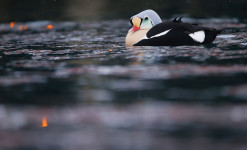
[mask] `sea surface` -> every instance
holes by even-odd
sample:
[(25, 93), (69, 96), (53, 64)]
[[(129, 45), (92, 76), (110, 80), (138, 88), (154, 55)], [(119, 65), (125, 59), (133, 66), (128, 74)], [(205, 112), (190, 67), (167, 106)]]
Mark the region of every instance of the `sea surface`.
[(186, 18), (182, 21), (217, 28), (224, 28), (223, 34), (219, 35), (213, 44), (203, 46), (153, 47), (125, 47), (125, 37), (130, 27), (128, 20), (112, 20), (104, 21), (100, 20), (85, 22), (54, 22), (50, 21), (16, 22), (11, 28), (9, 23), (0, 23), (0, 144), (0, 149), (9, 150), (79, 150), (83, 149), (90, 150), (151, 150), (155, 149), (178, 150), (217, 150), (221, 149), (228, 150), (242, 150), (247, 149), (247, 28), (245, 20), (220, 18), (202, 19)]

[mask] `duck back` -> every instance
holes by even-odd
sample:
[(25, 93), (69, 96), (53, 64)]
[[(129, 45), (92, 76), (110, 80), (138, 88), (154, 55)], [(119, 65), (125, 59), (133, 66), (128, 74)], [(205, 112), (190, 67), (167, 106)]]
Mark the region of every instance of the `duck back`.
[(174, 46), (189, 45), (208, 44), (213, 42), (218, 34), (222, 31), (221, 30), (210, 28), (205, 27), (203, 26), (199, 26), (194, 24), (184, 23), (180, 20), (180, 21), (175, 20), (177, 21), (169, 21), (161, 23), (155, 26), (147, 32), (146, 37), (147, 38), (143, 39), (135, 44), (133, 45), (136, 46)]

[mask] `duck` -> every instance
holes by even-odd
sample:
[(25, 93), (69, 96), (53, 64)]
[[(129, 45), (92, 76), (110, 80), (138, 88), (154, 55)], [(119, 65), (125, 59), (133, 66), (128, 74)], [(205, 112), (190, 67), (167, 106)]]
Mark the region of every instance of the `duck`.
[(170, 21), (163, 22), (158, 14), (153, 10), (149, 9), (141, 12), (135, 15), (130, 18), (130, 22), (132, 26), (130, 30), (129, 30), (125, 39), (125, 44), (127, 47), (136, 46), (172, 46), (195, 45), (204, 45), (212, 43), (216, 38), (217, 35), (221, 33), (222, 29), (218, 29), (201, 26), (197, 24), (184, 23), (182, 20), (182, 17), (178, 18), (177, 17)]

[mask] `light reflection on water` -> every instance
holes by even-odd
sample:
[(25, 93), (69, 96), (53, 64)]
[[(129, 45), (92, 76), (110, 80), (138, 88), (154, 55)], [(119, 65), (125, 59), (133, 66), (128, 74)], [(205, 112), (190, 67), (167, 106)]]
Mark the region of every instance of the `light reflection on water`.
[[(120, 149), (151, 149), (156, 146), (160, 147), (180, 145), (172, 149), (186, 149), (185, 145), (181, 144), (181, 139), (190, 146), (190, 150), (197, 149), (199, 147), (192, 147), (194, 142), (204, 143), (205, 149), (215, 149), (223, 146), (215, 144), (220, 140), (229, 139), (228, 146), (230, 150), (238, 136), (246, 139), (246, 130), (245, 101), (247, 97), (247, 75), (246, 25), (235, 20), (195, 20), (191, 18), (185, 18), (188, 22), (203, 23), (208, 26), (225, 29), (224, 33), (217, 38), (214, 44), (202, 46), (156, 47), (137, 47), (125, 48), (124, 39), (129, 27), (127, 20), (116, 20), (99, 22), (34, 22), (26, 23), (28, 30), (24, 31), (18, 31), (18, 22), (16, 28), (10, 28), (8, 24), (0, 24), (0, 31), (1, 42), (0, 49), (0, 100), (1, 104), (0, 111), (0, 119), (5, 121), (0, 123), (0, 136), (9, 139), (19, 139), (23, 133), (31, 140), (31, 144), (23, 139), (19, 144), (15, 143), (13, 147), (17, 148), (36, 149), (40, 146), (44, 149), (67, 149), (84, 147), (94, 149), (105, 148)], [(39, 129), (41, 120), (45, 115), (49, 124), (46, 128)], [(10, 148), (12, 143), (8, 146), (8, 140), (0, 140), (0, 148)], [(49, 30), (45, 29), (48, 24), (53, 24), (55, 29)], [(66, 144), (65, 136), (73, 137)], [(243, 106), (237, 105), (233, 102), (242, 102)], [(18, 131), (14, 134), (9, 134), (8, 131)], [(245, 147), (244, 139), (240, 146)], [(202, 104), (215, 104), (215, 106)], [(112, 137), (103, 138), (107, 135)], [(94, 145), (96, 140), (98, 145)]]

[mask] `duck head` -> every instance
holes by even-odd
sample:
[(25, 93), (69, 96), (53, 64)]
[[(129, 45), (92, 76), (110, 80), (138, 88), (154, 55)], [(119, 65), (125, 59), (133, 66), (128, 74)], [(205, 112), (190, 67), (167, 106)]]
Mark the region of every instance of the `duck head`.
[(130, 23), (132, 24), (132, 28), (129, 31), (126, 37), (126, 46), (131, 46), (138, 42), (139, 41), (146, 36), (146, 33), (154, 26), (162, 22), (161, 18), (159, 16), (155, 11), (149, 9), (144, 11), (143, 11), (135, 15), (130, 18)]
[(154, 11), (150, 9), (143, 11), (138, 14), (133, 16), (133, 17), (130, 18), (130, 21), (132, 25), (132, 31), (137, 31), (141, 29), (150, 29), (154, 26), (162, 22), (162, 21), (158, 14)]

